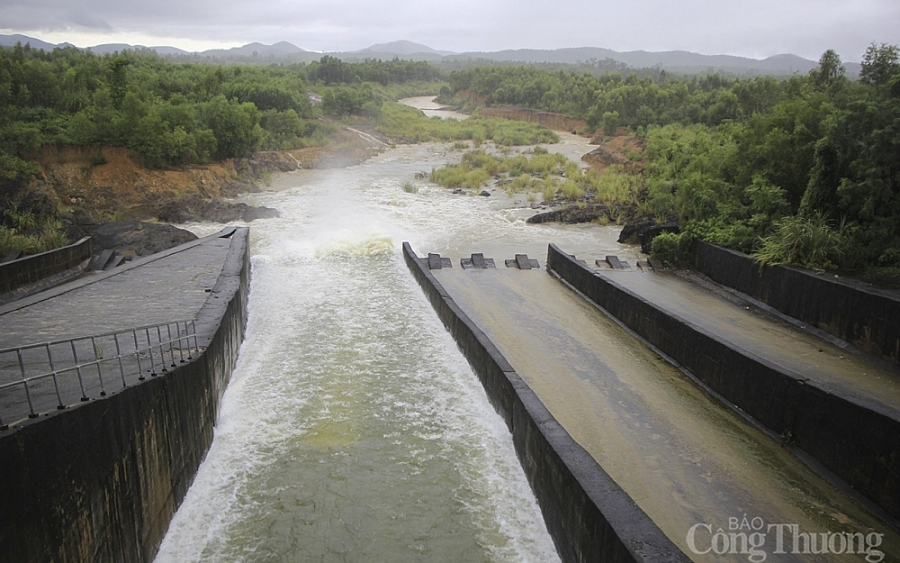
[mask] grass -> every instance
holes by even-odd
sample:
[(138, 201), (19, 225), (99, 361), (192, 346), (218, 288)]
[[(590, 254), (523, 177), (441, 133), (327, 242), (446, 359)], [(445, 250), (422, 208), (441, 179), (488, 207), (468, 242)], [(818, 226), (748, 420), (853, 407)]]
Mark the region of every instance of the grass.
[(760, 248), (751, 255), (761, 265), (792, 264), (815, 269), (835, 269), (843, 262), (849, 245), (851, 230), (843, 221), (838, 224), (829, 221), (826, 215), (820, 211), (809, 217), (797, 216), (786, 217), (776, 223), (774, 233), (762, 238)]
[(395, 103), (385, 103), (382, 107), (375, 127), (377, 131), (391, 138), (413, 143), (430, 142), (471, 141), (477, 146), (487, 141), (491, 141), (498, 145), (513, 146), (522, 146), (540, 143), (556, 143), (560, 139), (553, 131), (534, 123), (497, 119), (486, 119), (475, 116), (461, 121), (436, 117), (427, 118), (418, 110)]
[(2, 211), (2, 221), (0, 221), (0, 256), (3, 256), (14, 250), (19, 250), (28, 255), (40, 253), (67, 245), (69, 241), (59, 221), (55, 220), (49, 220), (39, 225), (33, 214), (28, 211), (20, 210), (15, 202), (10, 202)]
[(496, 178), (508, 195), (520, 193), (540, 193), (546, 202), (561, 196), (565, 201), (575, 202), (590, 199), (604, 203), (611, 208), (624, 204), (636, 207), (646, 184), (643, 175), (629, 173), (620, 167), (610, 167), (603, 172), (582, 169), (580, 165), (559, 154), (551, 153), (542, 147), (536, 146), (521, 153), (495, 154), (482, 149), (471, 150), (464, 154), (460, 163), (433, 170), (430, 177), (431, 181), (448, 188), (478, 189)]

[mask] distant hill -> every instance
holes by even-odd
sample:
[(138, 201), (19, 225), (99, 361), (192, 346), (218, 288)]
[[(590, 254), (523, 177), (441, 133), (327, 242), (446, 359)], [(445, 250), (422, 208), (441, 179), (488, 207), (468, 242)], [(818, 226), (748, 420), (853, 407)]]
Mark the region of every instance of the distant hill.
[[(449, 60), (481, 59), (502, 62), (577, 64), (610, 59), (634, 68), (650, 68), (657, 67), (669, 71), (689, 74), (722, 71), (741, 75), (752, 74), (766, 74), (789, 75), (795, 73), (806, 74), (811, 69), (817, 67), (818, 63), (793, 55), (778, 55), (761, 60), (727, 55), (705, 55), (683, 51), (650, 52), (646, 51), (619, 52), (601, 48), (586, 47), (549, 50), (531, 50), (527, 49), (492, 52), (470, 52), (444, 57)], [(846, 65), (849, 74), (851, 74), (851, 65)]]
[(31, 48), (49, 51), (59, 46), (49, 43), (20, 34), (8, 35), (4, 35), (0, 34), (0, 46), (15, 46), (18, 42), (23, 45), (30, 44)]
[(449, 51), (439, 51), (425, 45), (420, 44), (405, 40), (401, 40), (387, 43), (376, 44), (355, 53), (359, 53), (371, 52), (378, 53), (384, 53), (398, 55), (414, 55), (418, 54), (443, 56), (455, 54)]
[(288, 42), (279, 42), (273, 45), (267, 45), (255, 42), (246, 45), (225, 50), (225, 49), (208, 50), (199, 53), (199, 55), (211, 57), (220, 57), (224, 58), (235, 57), (282, 57), (306, 53), (308, 52)]
[(118, 44), (103, 44), (91, 47), (87, 49), (96, 54), (105, 54), (124, 51), (125, 50), (151, 50), (162, 56), (175, 55), (185, 55), (189, 52), (173, 47), (165, 46), (159, 46), (147, 47), (140, 45)]
[[(612, 61), (631, 68), (658, 68), (673, 72), (688, 74), (722, 72), (743, 76), (766, 75), (788, 76), (794, 74), (805, 74), (817, 66), (817, 62), (789, 54), (776, 55), (762, 60), (728, 55), (706, 55), (683, 51), (650, 52), (646, 51), (619, 52), (608, 49), (588, 47), (547, 50), (525, 49), (490, 52), (474, 52), (456, 53), (436, 50), (426, 45), (402, 40), (386, 43), (376, 44), (358, 51), (328, 53), (344, 60), (355, 61), (366, 59), (388, 60), (397, 57), (409, 60), (421, 60), (435, 63), (457, 61), (502, 62), (568, 64), (594, 64)], [(319, 60), (324, 53), (307, 51), (287, 42), (280, 42), (273, 45), (254, 43), (229, 49), (217, 49), (194, 53), (167, 46), (146, 47), (123, 44), (109, 44), (90, 47), (91, 51), (100, 54), (129, 49), (150, 49), (161, 55), (190, 59), (218, 59), (248, 62), (259, 59), (275, 62), (293, 63)], [(37, 49), (52, 50), (56, 45), (22, 35), (0, 35), (0, 46), (11, 46), (19, 42)], [(844, 62), (847, 74), (851, 79), (859, 76), (860, 64), (856, 62)]]

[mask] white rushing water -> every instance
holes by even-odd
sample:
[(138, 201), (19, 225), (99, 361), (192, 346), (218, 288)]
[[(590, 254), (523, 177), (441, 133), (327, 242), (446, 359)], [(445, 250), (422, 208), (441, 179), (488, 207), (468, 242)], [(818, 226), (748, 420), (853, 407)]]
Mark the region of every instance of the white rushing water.
[[(490, 405), (479, 382), (424, 297), (401, 258), (400, 244), (407, 239), (418, 253), (438, 252), (457, 260), (475, 251), (501, 261), (523, 251), (544, 261), (547, 242), (558, 242), (575, 251), (618, 252), (614, 227), (584, 226), (554, 227), (526, 225), (523, 220), (533, 209), (512, 209), (506, 197), (459, 196), (413, 176), (461, 156), (441, 144), (394, 148), (356, 167), (330, 171), (300, 171), (279, 176), (272, 190), (246, 197), (246, 202), (278, 208), (282, 218), (251, 223), (252, 267), (249, 325), (236, 370), (224, 397), (213, 444), (159, 551), (156, 562), (383, 561), (552, 561), (558, 559), (538, 507), (516, 457), (508, 430)], [(587, 152), (583, 141), (572, 137), (559, 150)], [(196, 225), (197, 233), (214, 232), (220, 225)], [(418, 194), (403, 191), (405, 181), (417, 185)]]

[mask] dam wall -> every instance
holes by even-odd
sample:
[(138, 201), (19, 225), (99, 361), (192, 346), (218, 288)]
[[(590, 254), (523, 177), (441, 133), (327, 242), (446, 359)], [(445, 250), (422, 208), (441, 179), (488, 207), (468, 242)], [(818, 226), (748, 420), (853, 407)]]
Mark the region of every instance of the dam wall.
[(823, 386), (773, 364), (673, 314), (663, 310), (607, 277), (598, 274), (550, 244), (547, 266), (572, 287), (693, 375), (713, 391), (782, 438), (786, 444), (797, 447), (895, 517), (900, 516), (900, 422), (896, 413), (861, 399), (845, 397)]
[(761, 267), (748, 255), (697, 240), (693, 248), (693, 261), (696, 269), (716, 282), (748, 295), (789, 316), (819, 328), (874, 355), (879, 356), (896, 364), (900, 362), (900, 298), (896, 292), (890, 292), (853, 280), (838, 279), (831, 274), (820, 275), (812, 271), (787, 266)]
[(557, 421), (489, 339), (458, 306), (407, 242), (402, 248), (406, 263), (445, 326), (482, 382), (489, 399), (510, 430), (518, 457), (543, 513), (546, 524), (564, 563), (584, 562), (676, 562), (689, 560), (659, 529), (635, 503)]
[(0, 561), (74, 563), (151, 563), (177, 507), (181, 503), (212, 441), (220, 400), (234, 367), (245, 330), (250, 276), (248, 228), (237, 228), (231, 235), (231, 244), (221, 274), (195, 319), (201, 353), (193, 361), (106, 397), (31, 421), (0, 436)]
[(13, 300), (67, 281), (81, 274), (87, 267), (92, 255), (92, 242), (90, 237), (85, 237), (75, 243), (67, 246), (0, 264), (0, 304), (5, 304)]

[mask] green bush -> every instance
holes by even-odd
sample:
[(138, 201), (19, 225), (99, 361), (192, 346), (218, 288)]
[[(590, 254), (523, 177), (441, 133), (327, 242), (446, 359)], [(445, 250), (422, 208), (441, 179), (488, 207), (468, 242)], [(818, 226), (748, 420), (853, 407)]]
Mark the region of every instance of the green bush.
[(833, 269), (843, 266), (846, 259), (853, 228), (844, 222), (834, 224), (820, 211), (809, 217), (799, 216), (787, 217), (778, 222), (773, 233), (763, 238), (759, 249), (751, 255), (761, 265), (791, 264), (816, 269)]
[(693, 238), (687, 233), (662, 233), (653, 238), (651, 245), (651, 256), (675, 266), (682, 266), (690, 263), (690, 251)]

